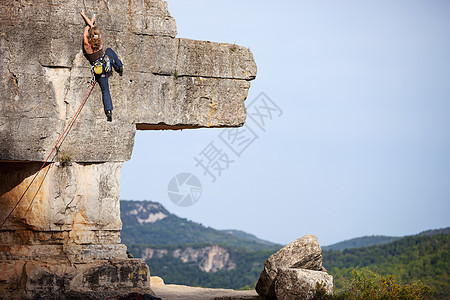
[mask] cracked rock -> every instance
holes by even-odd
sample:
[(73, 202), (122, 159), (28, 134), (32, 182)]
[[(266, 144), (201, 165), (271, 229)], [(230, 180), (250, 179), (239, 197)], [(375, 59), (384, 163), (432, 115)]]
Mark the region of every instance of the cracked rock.
[[(136, 130), (150, 130), (242, 126), (246, 118), (245, 102), (251, 81), (256, 75), (256, 65), (249, 50), (240, 46), (176, 38), (176, 23), (169, 13), (166, 2), (159, 0), (119, 0), (111, 1), (89, 0), (54, 0), (50, 1), (0, 1), (0, 160), (0, 221), (6, 220), (0, 232), (0, 299), (72, 298), (77, 299), (106, 299), (114, 291), (149, 291), (148, 269), (143, 261), (126, 261), (126, 246), (120, 243), (120, 175), (122, 163), (130, 159)], [(96, 13), (105, 48), (112, 47), (124, 63), (124, 76), (113, 75), (109, 80), (114, 109), (114, 122), (106, 122), (99, 85), (94, 87), (80, 114), (54, 155), (51, 151), (82, 103), (90, 87), (91, 67), (82, 51), (82, 37), (84, 22), (78, 13), (82, 8), (89, 14)], [(36, 174), (47, 157), (51, 158), (35, 179)]]
[[(289, 296), (289, 298), (279, 297), (280, 291), (286, 289), (293, 289), (290, 293), (295, 294), (294, 290), (302, 286), (302, 291), (298, 291), (301, 295), (311, 294), (310, 289), (315, 289), (315, 283), (317, 278), (326, 279), (328, 286), (332, 288), (332, 277), (326, 273), (325, 269), (322, 265), (322, 258), (321, 249), (319, 245), (317, 237), (313, 235), (306, 235), (289, 244), (268, 258), (264, 264), (264, 268), (260, 276), (256, 286), (257, 293), (267, 299), (309, 299), (300, 297), (297, 298)], [(312, 278), (307, 277), (302, 282), (298, 282), (298, 278), (302, 279), (302, 276), (307, 276), (312, 273)], [(276, 291), (277, 281), (278, 281), (278, 291)]]

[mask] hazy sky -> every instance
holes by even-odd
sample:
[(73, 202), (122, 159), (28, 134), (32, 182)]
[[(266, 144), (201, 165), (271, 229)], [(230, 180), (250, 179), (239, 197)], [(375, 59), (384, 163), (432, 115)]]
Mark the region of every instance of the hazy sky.
[[(271, 100), (279, 108), (261, 130), (250, 117), (248, 123), (256, 138), (237, 157), (220, 139), (229, 133), (219, 129), (138, 132), (132, 159), (123, 166), (121, 199), (158, 201), (175, 214), (217, 229), (240, 229), (274, 242), (288, 243), (305, 234), (315, 234), (324, 245), (363, 235), (407, 235), (430, 229), (450, 226), (450, 1), (416, 0), (338, 1), (168, 0), (170, 13), (177, 21), (178, 37), (233, 43), (251, 48), (258, 67), (257, 79), (252, 82), (246, 103), (262, 103), (258, 95), (264, 92), (266, 104)], [(195, 175), (203, 186), (199, 201), (189, 207), (180, 207), (171, 202), (167, 193), (170, 180), (183, 171)], [(211, 142), (233, 161), (215, 182), (198, 167), (194, 159), (206, 152)]]

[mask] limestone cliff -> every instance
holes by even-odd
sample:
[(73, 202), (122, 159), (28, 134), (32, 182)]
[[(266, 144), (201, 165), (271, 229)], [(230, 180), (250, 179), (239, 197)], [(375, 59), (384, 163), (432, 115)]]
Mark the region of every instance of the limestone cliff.
[[(127, 0), (105, 1), (95, 0), (41, 1), (2, 1), (0, 12), (0, 44), (1, 62), (0, 66), (2, 99), (0, 110), (0, 160), (43, 161), (48, 155), (67, 122), (74, 114), (86, 94), (90, 77), (90, 67), (81, 50), (83, 22), (78, 13), (80, 9), (97, 13), (97, 24), (101, 27), (105, 46), (115, 49), (125, 64), (125, 77), (114, 76), (110, 83), (113, 101), (115, 122), (111, 124), (105, 122), (101, 99), (100, 89), (96, 88), (81, 115), (61, 149), (69, 153), (73, 161), (84, 162), (124, 161), (130, 159), (135, 129), (167, 129), (231, 126), (243, 125), (246, 117), (244, 103), (251, 79), (256, 76), (256, 67), (250, 50), (239, 46), (175, 38), (176, 32), (175, 20), (169, 15), (166, 2), (154, 0)], [(211, 105), (217, 102), (213, 115)]]
[(179, 260), (183, 263), (188, 263), (196, 266), (202, 271), (208, 273), (213, 273), (222, 270), (231, 270), (235, 269), (236, 265), (231, 259), (228, 250), (217, 245), (211, 245), (213, 246), (197, 247), (192, 247), (180, 248), (172, 250), (166, 249), (158, 249), (146, 248), (142, 250), (142, 259), (146, 260), (150, 260), (154, 257), (162, 258), (168, 255)]
[[(156, 0), (42, 0), (32, 1), (0, 1), (0, 221), (4, 220), (22, 196), (24, 197), (0, 230), (0, 297), (23, 299), (39, 296), (56, 297), (80, 292), (86, 298), (126, 290), (130, 287), (148, 289), (148, 268), (139, 260), (126, 261), (126, 247), (120, 243), (121, 224), (119, 205), (121, 163), (130, 159), (136, 130), (148, 130), (240, 126), (245, 122), (246, 115), (244, 103), (252, 79), (256, 77), (256, 67), (250, 50), (239, 46), (176, 38), (176, 25), (164, 1)], [(100, 87), (96, 87), (59, 150), (59, 154), (46, 165), (29, 189), (27, 187), (80, 105), (89, 88), (90, 66), (83, 54), (81, 40), (84, 24), (78, 13), (81, 9), (97, 15), (97, 24), (101, 29), (105, 46), (113, 48), (124, 62), (124, 77), (114, 76), (109, 80), (114, 107), (114, 122), (106, 122), (102, 105)]]

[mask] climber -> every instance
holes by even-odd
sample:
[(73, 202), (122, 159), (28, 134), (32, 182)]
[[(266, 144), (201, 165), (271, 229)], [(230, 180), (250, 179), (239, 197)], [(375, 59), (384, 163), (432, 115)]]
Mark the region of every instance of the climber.
[(102, 91), (102, 96), (105, 113), (107, 117), (107, 121), (112, 122), (112, 112), (113, 108), (112, 101), (109, 89), (108, 77), (112, 75), (111, 65), (121, 77), (123, 73), (123, 65), (115, 52), (111, 48), (107, 48), (106, 51), (103, 51), (103, 41), (98, 27), (94, 25), (95, 21), (95, 13), (90, 20), (86, 16), (83, 10), (79, 12), (87, 24), (84, 30), (83, 39), (84, 51), (91, 64), (92, 65), (96, 80), (98, 81)]

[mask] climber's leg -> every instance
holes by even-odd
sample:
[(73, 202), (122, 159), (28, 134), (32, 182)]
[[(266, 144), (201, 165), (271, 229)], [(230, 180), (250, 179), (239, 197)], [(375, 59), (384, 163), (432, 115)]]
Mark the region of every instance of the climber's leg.
[(102, 92), (102, 96), (105, 113), (113, 110), (113, 106), (109, 88), (108, 77), (106, 74), (101, 74), (103, 75), (97, 76), (97, 79), (101, 88)]
[(109, 57), (113, 67), (121, 76), (123, 71), (123, 64), (120, 60), (117, 55), (111, 48), (107, 48), (105, 52), (105, 54)]

